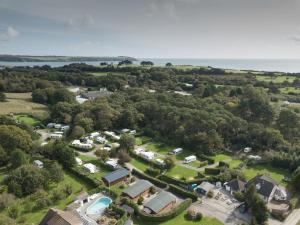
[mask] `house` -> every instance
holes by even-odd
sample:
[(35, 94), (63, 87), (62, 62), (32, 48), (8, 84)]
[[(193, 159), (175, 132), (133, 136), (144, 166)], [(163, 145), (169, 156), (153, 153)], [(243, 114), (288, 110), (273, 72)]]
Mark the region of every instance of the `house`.
[(43, 168), (43, 162), (39, 160), (34, 160), (33, 163), (33, 165), (39, 168)]
[(140, 197), (144, 197), (144, 196), (148, 195), (149, 192), (151, 187), (153, 187), (153, 184), (146, 180), (141, 179), (141, 180), (136, 181), (134, 184), (126, 188), (122, 193), (122, 195), (126, 196), (133, 200), (133, 201), (137, 201)]
[(89, 163), (85, 164), (83, 166), (89, 173), (93, 174), (98, 171), (97, 167), (93, 164)]
[(109, 91), (105, 88), (100, 88), (100, 90), (98, 91), (92, 91), (86, 92), (81, 94), (81, 97), (89, 100), (93, 100), (97, 98), (110, 96), (113, 93)]
[(181, 148), (177, 148), (173, 150), (169, 153), (172, 155), (176, 155), (182, 152), (184, 150)]
[(50, 139), (53, 139), (58, 140), (63, 138), (63, 135), (62, 134), (58, 134), (52, 133), (54, 134), (50, 134)]
[(155, 157), (155, 153), (148, 151), (142, 151), (144, 152), (140, 152), (140, 156), (148, 160), (153, 160)]
[(225, 190), (229, 192), (230, 192), (231, 196), (232, 195), (236, 192), (244, 192), (245, 190), (245, 188), (246, 182), (242, 181), (238, 179), (234, 179), (228, 182), (224, 183)]
[(102, 177), (103, 182), (108, 186), (113, 185), (122, 181), (126, 180), (130, 175), (130, 171), (124, 168), (121, 168), (117, 170), (107, 174), (106, 175)]
[(82, 160), (78, 157), (75, 157), (75, 160), (77, 164), (81, 166), (83, 164)]
[(183, 161), (183, 163), (187, 163), (186, 164), (197, 160), (197, 157), (194, 155), (190, 155), (192, 156), (185, 157)]
[(119, 167), (117, 160), (112, 159), (108, 159), (105, 163), (105, 164), (114, 169), (120, 168)]
[(72, 146), (80, 149), (84, 149), (89, 150), (93, 148), (93, 145), (89, 143), (83, 143), (79, 140), (74, 140), (71, 144)]
[(247, 190), (250, 186), (254, 185), (256, 188), (257, 192), (264, 201), (268, 202), (272, 200), (273, 199), (282, 201), (286, 200), (287, 196), (284, 190), (280, 188), (275, 180), (266, 175), (258, 175), (248, 181), (245, 187)]
[(177, 199), (176, 198), (173, 194), (170, 193), (165, 191), (161, 191), (159, 194), (144, 204), (144, 211), (147, 213), (152, 214), (156, 214), (168, 212), (176, 203)]
[(214, 189), (214, 185), (208, 182), (204, 181), (202, 183), (195, 188), (195, 191), (200, 194), (205, 195), (210, 191), (212, 191)]
[(57, 209), (56, 209), (50, 208), (47, 213), (39, 224), (40, 225), (83, 225), (83, 223), (81, 219), (73, 213), (68, 211), (64, 211)]

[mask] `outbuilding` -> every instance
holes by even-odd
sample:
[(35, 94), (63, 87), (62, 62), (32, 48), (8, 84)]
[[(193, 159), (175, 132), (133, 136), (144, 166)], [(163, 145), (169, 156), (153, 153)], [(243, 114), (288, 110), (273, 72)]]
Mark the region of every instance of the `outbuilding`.
[(208, 192), (213, 190), (214, 189), (214, 185), (208, 182), (204, 181), (201, 184), (196, 187), (195, 191), (200, 194), (205, 195), (207, 195)]

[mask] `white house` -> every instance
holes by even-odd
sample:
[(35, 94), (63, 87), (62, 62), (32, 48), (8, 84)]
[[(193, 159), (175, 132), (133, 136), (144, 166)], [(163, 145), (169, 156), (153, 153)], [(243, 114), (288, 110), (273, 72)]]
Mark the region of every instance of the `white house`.
[(64, 136), (60, 134), (56, 134), (52, 133), (54, 134), (50, 134), (50, 138), (52, 139), (59, 140), (57, 139), (62, 139), (63, 137)]
[(153, 160), (155, 157), (155, 153), (148, 151), (144, 151), (140, 153), (140, 157), (141, 156), (146, 159), (151, 160)]
[(82, 149), (86, 149), (88, 150), (93, 148), (93, 145), (88, 143), (81, 143), (80, 140), (74, 140), (71, 144), (72, 146), (78, 148)]
[(119, 166), (117, 162), (117, 160), (113, 159), (109, 159), (104, 163), (107, 165), (113, 168), (114, 169), (120, 168), (119, 167)]
[(164, 160), (160, 159), (155, 159), (155, 161), (158, 165), (165, 166), (165, 164)]
[(173, 150), (170, 152), (170, 154), (175, 155), (176, 155), (182, 152), (184, 150), (181, 148), (177, 148)]
[(187, 163), (185, 164), (190, 163), (197, 160), (197, 157), (194, 155), (190, 155), (192, 156), (185, 157), (183, 163)]
[(39, 168), (43, 168), (44, 165), (42, 161), (38, 160), (34, 160), (33, 163), (33, 165)]
[(83, 164), (82, 160), (78, 157), (75, 157), (76, 163), (81, 166)]
[(83, 166), (89, 173), (93, 174), (98, 171), (97, 167), (93, 164), (89, 163), (85, 164)]

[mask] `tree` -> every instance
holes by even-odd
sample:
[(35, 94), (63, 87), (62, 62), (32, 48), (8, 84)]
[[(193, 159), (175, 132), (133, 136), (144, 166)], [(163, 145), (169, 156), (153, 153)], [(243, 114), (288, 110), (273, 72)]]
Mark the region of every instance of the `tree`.
[(0, 165), (1, 167), (7, 165), (9, 161), (9, 157), (7, 153), (0, 144)]
[(118, 66), (127, 65), (131, 65), (134, 63), (130, 60), (124, 60), (120, 62), (119, 61)]
[(66, 143), (62, 141), (57, 141), (52, 145), (53, 151), (53, 157), (58, 160), (59, 163), (66, 167), (71, 167), (75, 165), (76, 163), (75, 158), (75, 154), (74, 149), (70, 148), (67, 143)]
[(95, 153), (96, 156), (99, 157), (102, 161), (106, 161), (109, 157), (109, 152), (105, 150), (97, 149)]
[(0, 92), (0, 102), (5, 102), (6, 100), (6, 95), (2, 92)]
[(300, 192), (300, 167), (299, 167), (293, 172), (292, 181), (292, 185), (296, 191)]
[(149, 61), (141, 61), (140, 65), (143, 66), (152, 66), (155, 64), (153, 62)]
[(123, 134), (120, 139), (119, 141), (120, 147), (121, 148), (126, 150), (129, 151), (133, 150), (135, 145), (135, 137), (129, 134)]
[(5, 192), (1, 194), (0, 197), (0, 210), (2, 210), (6, 208), (15, 201), (15, 196), (13, 194), (7, 193), (5, 193)]
[(123, 165), (128, 162), (130, 162), (131, 158), (127, 151), (125, 150), (119, 150), (118, 155), (118, 162), (122, 165)]
[(74, 126), (71, 132), (70, 137), (74, 139), (77, 139), (82, 137), (85, 133), (85, 129), (80, 126), (76, 125), (77, 126)]
[(56, 162), (55, 162), (51, 164), (48, 169), (48, 179), (53, 182), (57, 183), (61, 182), (64, 178), (64, 172), (62, 166), (60, 165)]
[(16, 225), (16, 224), (15, 220), (2, 214), (0, 216), (0, 225)]
[(165, 167), (170, 170), (171, 169), (175, 166), (175, 161), (174, 157), (169, 156), (164, 159)]
[(173, 65), (173, 64), (169, 62), (164, 65), (167, 67), (172, 67)]
[(32, 140), (30, 135), (24, 130), (16, 126), (12, 125), (0, 125), (0, 144), (7, 152), (14, 149), (18, 148), (23, 150), (27, 152), (31, 149), (32, 145)]
[(5, 180), (5, 184), (6, 183), (8, 187), (8, 191), (15, 194), (17, 197), (21, 197), (29, 195), (35, 192), (39, 189), (44, 188), (46, 181), (44, 175), (40, 169), (32, 165), (24, 165), (11, 172)]
[(21, 150), (19, 149), (17, 149), (13, 151), (10, 156), (10, 160), (12, 167), (13, 168), (17, 168), (21, 166), (29, 163), (29, 158), (26, 153), (25, 153)]
[(287, 109), (283, 109), (280, 113), (278, 118), (276, 122), (277, 126), (284, 138), (294, 144), (294, 143), (299, 142), (300, 138), (300, 118), (296, 113), (292, 111)]

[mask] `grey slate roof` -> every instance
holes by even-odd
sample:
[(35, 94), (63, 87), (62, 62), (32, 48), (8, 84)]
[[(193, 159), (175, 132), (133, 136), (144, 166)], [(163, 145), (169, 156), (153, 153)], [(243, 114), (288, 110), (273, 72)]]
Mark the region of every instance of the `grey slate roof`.
[(104, 176), (103, 177), (103, 178), (106, 182), (111, 183), (127, 176), (130, 174), (130, 170), (129, 172), (128, 170), (124, 168), (121, 168), (117, 170), (107, 174)]
[(256, 187), (257, 191), (259, 194), (268, 198), (269, 198), (275, 186), (276, 188), (277, 184), (278, 183), (271, 178), (265, 175), (258, 175), (256, 176), (247, 182), (249, 183), (246, 184), (246, 188), (248, 188), (252, 185), (254, 185)]
[(244, 191), (245, 189), (246, 182), (242, 181), (238, 179), (234, 179), (230, 181), (225, 185), (230, 187), (232, 191)]
[(214, 185), (208, 182), (204, 181), (199, 185), (196, 187), (205, 191), (205, 192), (209, 192), (210, 190), (214, 188)]
[(162, 191), (156, 196), (145, 204), (144, 207), (148, 208), (155, 213), (158, 213), (168, 205), (172, 202), (174, 202), (176, 201), (176, 197), (172, 194), (168, 192), (164, 191)]
[(124, 193), (131, 197), (131, 198), (135, 198), (136, 197), (142, 193), (149, 189), (153, 186), (153, 184), (146, 180), (141, 180), (143, 179), (139, 180), (134, 184), (125, 189), (123, 192)]
[(83, 225), (83, 223), (81, 220), (81, 219), (71, 212), (64, 211), (56, 209), (50, 208), (47, 213), (39, 224), (40, 225)]

